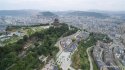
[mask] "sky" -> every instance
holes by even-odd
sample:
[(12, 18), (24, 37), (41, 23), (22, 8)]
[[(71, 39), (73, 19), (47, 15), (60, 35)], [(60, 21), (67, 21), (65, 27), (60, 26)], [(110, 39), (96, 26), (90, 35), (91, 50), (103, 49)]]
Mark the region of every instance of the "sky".
[(0, 0), (0, 10), (14, 10), (27, 9), (42, 10), (57, 11), (62, 11), (75, 10), (79, 10), (83, 11), (88, 10), (101, 10), (105, 11), (103, 10), (108, 11), (125, 11), (125, 0)]

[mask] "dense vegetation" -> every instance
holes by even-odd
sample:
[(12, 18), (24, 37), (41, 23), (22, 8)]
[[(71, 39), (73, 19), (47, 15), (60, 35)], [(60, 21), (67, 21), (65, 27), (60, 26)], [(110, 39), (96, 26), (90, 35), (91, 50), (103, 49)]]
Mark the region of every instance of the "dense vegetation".
[[(47, 58), (51, 58), (55, 56), (59, 49), (56, 47), (54, 45), (58, 39), (59, 38), (68, 31), (69, 31), (68, 26), (69, 25), (64, 24), (63, 23), (61, 27), (51, 27), (48, 29), (43, 30), (39, 32), (35, 32), (35, 33), (29, 36), (26, 35), (22, 38), (24, 39), (21, 39), (14, 43), (5, 45), (4, 47), (0, 47), (0, 70), (6, 70), (4, 69), (13, 70), (27, 70), (40, 69), (42, 66), (43, 68), (44, 62), (42, 62), (37, 58), (42, 55), (47, 56), (49, 57)], [(24, 49), (24, 47), (28, 44), (30, 43), (32, 45), (30, 45), (31, 47), (28, 46), (28, 49)], [(21, 54), (24, 52), (25, 52), (25, 54)]]
[(64, 32), (63, 37), (65, 37), (73, 34), (77, 32), (78, 30), (79, 29), (73, 26), (71, 26), (71, 29), (65, 33)]
[(48, 23), (44, 24), (40, 24), (34, 25), (17, 25), (13, 26), (15, 25), (11, 26), (7, 26), (6, 31), (11, 31), (15, 30), (20, 29), (23, 27), (23, 28), (27, 28), (30, 27), (28, 28), (34, 27), (47, 26), (50, 24)]
[(102, 34), (90, 33), (90, 35), (87, 39), (83, 41), (83, 39), (79, 44), (77, 52), (76, 50), (72, 57), (72, 62), (73, 60), (72, 67), (76, 69), (89, 70), (90, 68), (88, 59), (87, 52), (86, 53), (87, 48), (92, 46), (95, 45), (98, 40), (100, 40), (104, 42), (108, 42), (113, 41), (109, 39), (107, 35)]
[(1, 36), (3, 34), (1, 33), (0, 33)]

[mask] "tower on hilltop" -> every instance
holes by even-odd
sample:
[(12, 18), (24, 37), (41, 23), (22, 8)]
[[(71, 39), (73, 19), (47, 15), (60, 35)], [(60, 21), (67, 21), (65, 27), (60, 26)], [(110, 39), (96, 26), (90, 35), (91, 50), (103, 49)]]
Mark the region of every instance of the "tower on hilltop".
[(60, 24), (59, 19), (55, 18), (53, 23), (51, 24), (54, 26), (59, 26)]

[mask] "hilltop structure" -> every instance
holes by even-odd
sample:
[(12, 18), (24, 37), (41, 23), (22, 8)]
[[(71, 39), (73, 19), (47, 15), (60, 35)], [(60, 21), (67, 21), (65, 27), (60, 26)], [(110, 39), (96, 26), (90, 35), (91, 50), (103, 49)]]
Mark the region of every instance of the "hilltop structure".
[(52, 24), (51, 22), (51, 25), (55, 27), (59, 27), (61, 24), (59, 21), (59, 19), (55, 18)]

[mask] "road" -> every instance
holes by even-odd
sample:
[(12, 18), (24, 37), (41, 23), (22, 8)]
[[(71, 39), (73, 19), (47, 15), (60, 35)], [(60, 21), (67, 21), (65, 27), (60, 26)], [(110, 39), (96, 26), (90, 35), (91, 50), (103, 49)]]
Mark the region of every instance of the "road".
[[(60, 64), (60, 67), (64, 70), (68, 70), (68, 69), (72, 70), (76, 70), (70, 66), (72, 62), (71, 59), (71, 55), (74, 53), (72, 52), (73, 53), (69, 52), (65, 52), (64, 50), (64, 48), (63, 48), (61, 47), (60, 42), (64, 40), (71, 39), (73, 38), (80, 33), (79, 31), (74, 34), (66, 37), (64, 37), (60, 38), (56, 44), (54, 45), (60, 48), (58, 49), (61, 50), (57, 53), (56, 58), (57, 58), (56, 61), (59, 66)], [(70, 44), (74, 44), (72, 43), (71, 42), (67, 47), (66, 49), (65, 47), (66, 50), (70, 45), (71, 46)], [(75, 50), (74, 49), (74, 51), (75, 51)]]
[(90, 70), (93, 70), (93, 66), (91, 56), (90, 57), (89, 52), (92, 47), (89, 47), (89, 49), (88, 47), (86, 51), (87, 53), (90, 64)]
[(75, 36), (81, 32), (78, 31), (74, 34), (69, 36), (63, 37), (60, 38), (55, 45), (56, 46), (59, 48), (59, 51), (56, 56), (58, 59), (59, 55), (63, 52), (63, 50), (60, 44), (61, 41), (69, 38), (71, 39), (75, 37)]

